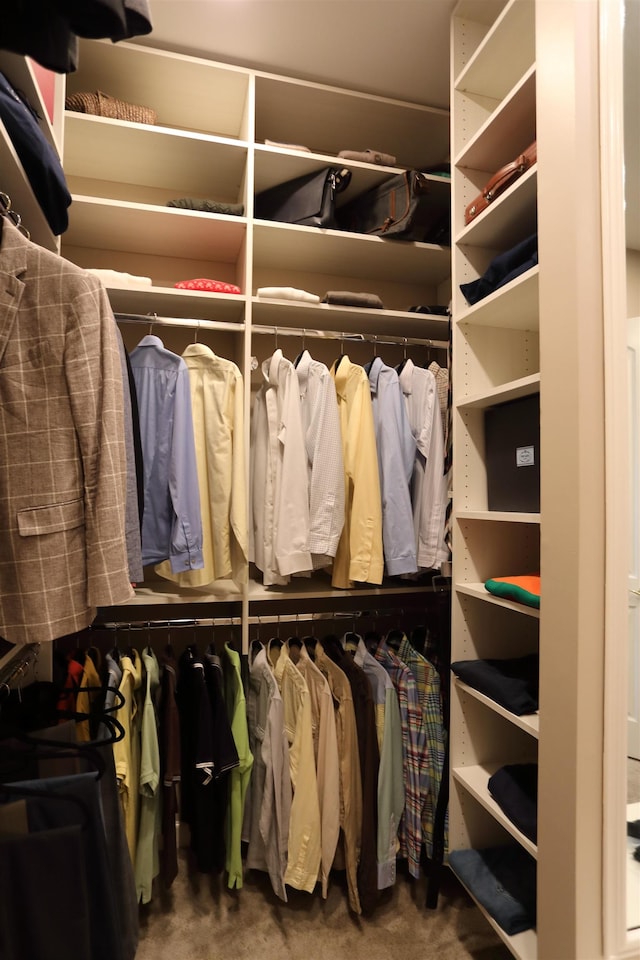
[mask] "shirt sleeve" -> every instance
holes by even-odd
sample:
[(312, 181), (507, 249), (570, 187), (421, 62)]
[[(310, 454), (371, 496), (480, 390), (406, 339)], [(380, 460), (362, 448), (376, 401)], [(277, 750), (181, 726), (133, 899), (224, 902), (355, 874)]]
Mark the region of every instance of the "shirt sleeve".
[(391, 368), (384, 368), (380, 373), (378, 384), (378, 412), (377, 435), (382, 497), (382, 516), (384, 553), (387, 571), (392, 576), (417, 572), (416, 549), (413, 516), (409, 487), (415, 454), (415, 445), (406, 413), (404, 401), (397, 375)]
[(169, 486), (174, 512), (171, 532), (170, 561), (172, 572), (177, 573), (204, 567), (202, 548), (203, 542), (202, 526), (190, 389), (188, 368), (181, 358), (177, 377), (170, 459)]
[(353, 486), (350, 525), (350, 555), (349, 578), (355, 581), (375, 583), (381, 583), (383, 572), (381, 500), (373, 413), (368, 379), (363, 371), (364, 378), (359, 386), (356, 396), (349, 430), (346, 468), (350, 475)]
[(429, 434), (429, 447), (426, 461), (424, 481), (422, 487), (422, 505), (418, 544), (418, 563), (423, 569), (440, 568), (442, 562), (449, 560), (449, 552), (444, 539), (444, 528), (448, 495), (447, 486), (447, 477), (444, 471), (444, 440), (439, 406), (434, 402), (429, 407), (431, 423)]
[(64, 363), (80, 450), (84, 480), (84, 508), (87, 578), (87, 605), (105, 606), (126, 601), (132, 596), (127, 564), (125, 526), (126, 488), (126, 456), (124, 432), (124, 399), (121, 366), (116, 326), (106, 293), (99, 281), (87, 276), (87, 288), (75, 299), (67, 336)]
[(248, 531), (245, 458), (244, 417), (244, 382), (240, 371), (236, 368), (231, 401), (233, 405), (232, 416), (233, 431), (232, 440), (232, 472), (230, 522), (232, 535), (231, 542), (232, 576), (239, 582), (246, 582), (247, 576), (248, 546)]
[(289, 363), (285, 384), (280, 389), (284, 390), (278, 436), (278, 441), (281, 446), (282, 464), (277, 506), (277, 527), (274, 542), (274, 552), (278, 570), (282, 577), (312, 569), (312, 562), (309, 550), (309, 512), (308, 475), (299, 401), (298, 382), (293, 365)]
[(311, 465), (310, 490), (310, 532), (309, 545), (311, 553), (331, 558), (335, 556), (344, 523), (345, 497), (341, 432), (335, 385), (327, 369), (320, 376), (306, 438), (307, 456)]

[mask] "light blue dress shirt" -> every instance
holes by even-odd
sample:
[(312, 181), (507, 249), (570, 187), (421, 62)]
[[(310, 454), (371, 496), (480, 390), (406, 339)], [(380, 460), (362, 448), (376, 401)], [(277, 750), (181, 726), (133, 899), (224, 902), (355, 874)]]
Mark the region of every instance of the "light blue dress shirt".
[(417, 572), (416, 548), (413, 515), (410, 494), (410, 482), (415, 458), (416, 444), (412, 434), (397, 373), (377, 356), (365, 369), (368, 373), (372, 399), (382, 501), (383, 539), (384, 556), (387, 573), (394, 576)]
[(166, 349), (158, 337), (147, 334), (129, 355), (137, 392), (144, 471), (144, 510), (142, 530), (142, 558), (145, 565), (169, 560), (174, 574), (204, 566), (202, 551), (203, 538), (188, 368), (182, 358)]

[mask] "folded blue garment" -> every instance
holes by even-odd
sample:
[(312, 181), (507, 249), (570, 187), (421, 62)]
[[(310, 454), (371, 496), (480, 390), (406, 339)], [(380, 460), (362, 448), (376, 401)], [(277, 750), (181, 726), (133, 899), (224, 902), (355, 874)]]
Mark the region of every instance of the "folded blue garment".
[(538, 239), (536, 233), (503, 253), (496, 256), (490, 263), (483, 276), (476, 280), (460, 285), (460, 289), (468, 303), (472, 305), (533, 267), (538, 263)]
[(513, 845), (489, 848), (482, 850), (465, 849), (452, 851), (449, 856), (449, 862), (455, 873), (503, 930), (510, 936), (535, 927), (536, 917), (536, 862), (522, 847)]

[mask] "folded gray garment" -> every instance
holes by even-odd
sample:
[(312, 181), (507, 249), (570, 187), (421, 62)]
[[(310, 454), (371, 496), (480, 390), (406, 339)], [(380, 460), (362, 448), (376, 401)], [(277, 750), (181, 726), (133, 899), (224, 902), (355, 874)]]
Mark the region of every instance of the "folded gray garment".
[(367, 149), (363, 151), (347, 150), (341, 150), (337, 155), (339, 158), (348, 159), (388, 166), (396, 166), (396, 157), (373, 149)]
[(244, 214), (244, 204), (233, 204), (207, 199), (201, 199), (185, 197), (167, 201), (166, 205), (172, 207), (210, 213), (240, 216)]
[(366, 293), (346, 291), (328, 291), (321, 302), (337, 305), (343, 305), (373, 309), (383, 309), (384, 307), (380, 297), (371, 293)]

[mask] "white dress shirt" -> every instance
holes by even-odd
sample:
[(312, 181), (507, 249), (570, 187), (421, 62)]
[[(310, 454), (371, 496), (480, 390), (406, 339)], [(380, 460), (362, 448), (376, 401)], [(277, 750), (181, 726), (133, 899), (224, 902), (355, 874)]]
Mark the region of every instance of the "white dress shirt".
[(399, 374), (400, 383), (404, 396), (408, 417), (417, 448), (411, 484), (411, 493), (417, 548), (417, 560), (420, 569), (439, 569), (443, 561), (449, 560), (449, 553), (444, 540), (444, 528), (447, 497), (447, 481), (444, 471), (444, 443), (436, 380), (433, 374), (428, 370), (415, 366), (409, 358)]
[(329, 566), (335, 556), (344, 523), (345, 504), (344, 471), (339, 413), (335, 385), (328, 369), (324, 363), (314, 360), (305, 349), (295, 368), (297, 373), (308, 470), (310, 505), (310, 535), (309, 542), (314, 568)]
[(298, 380), (293, 364), (283, 356), (281, 350), (276, 350), (272, 357), (261, 364), (264, 381), (255, 398), (251, 426), (251, 507), (252, 511), (250, 557), (262, 572), (265, 585), (288, 583), (289, 575), (313, 569), (309, 544), (309, 499), (307, 461), (301, 417)]

